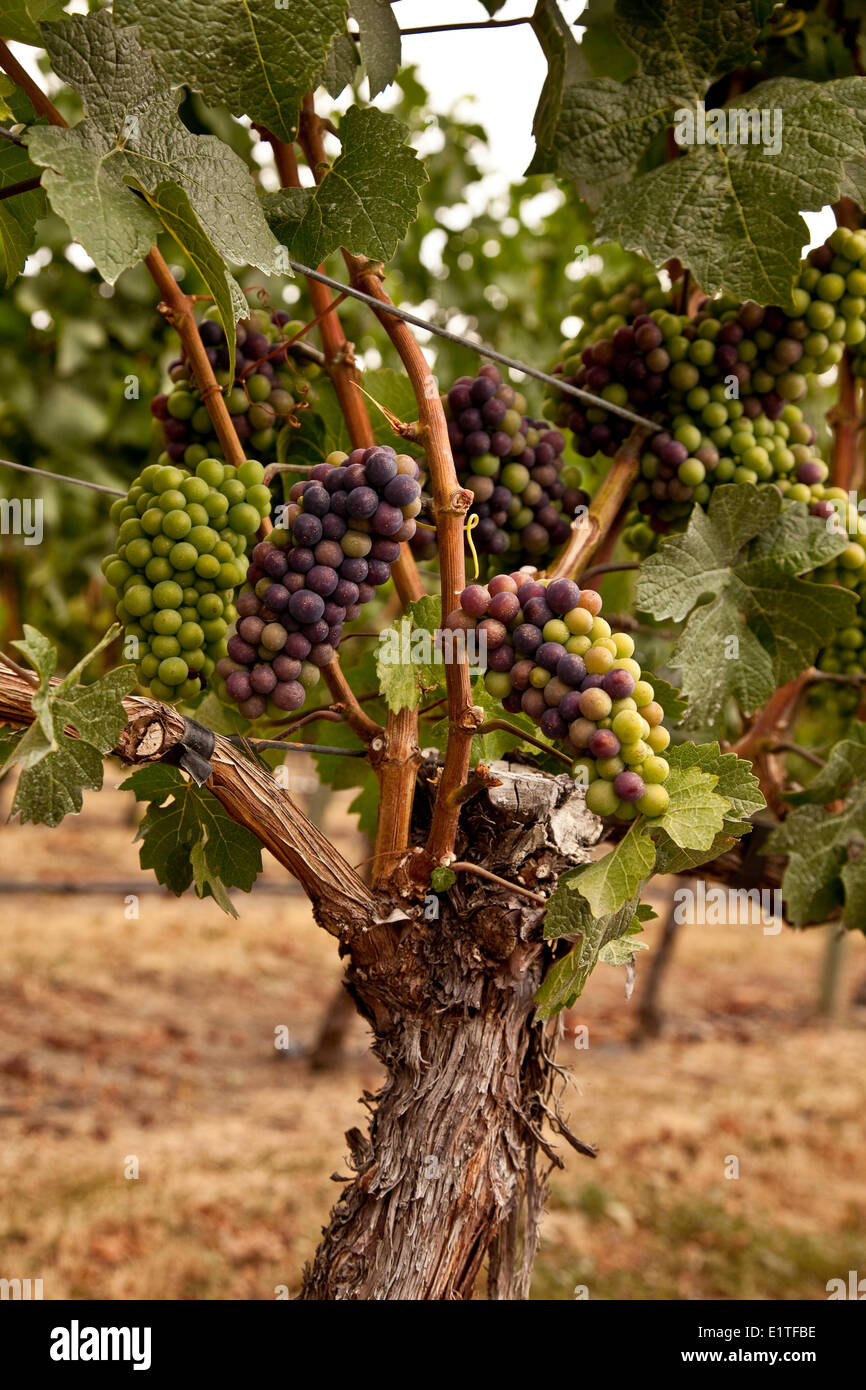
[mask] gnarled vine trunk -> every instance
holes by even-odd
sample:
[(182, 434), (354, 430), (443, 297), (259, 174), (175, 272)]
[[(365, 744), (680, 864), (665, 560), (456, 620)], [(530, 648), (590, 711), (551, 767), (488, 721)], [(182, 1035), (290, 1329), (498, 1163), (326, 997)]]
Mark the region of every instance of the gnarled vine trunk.
[[(350, 952), (347, 985), (375, 1032), (375, 1051), (387, 1068), (387, 1079), (377, 1098), (366, 1097), (373, 1113), (367, 1136), (354, 1129), (347, 1136), (355, 1174), (334, 1209), (313, 1263), (305, 1272), (301, 1299), (469, 1299), (486, 1259), (491, 1298), (526, 1299), (550, 1168), (561, 1161), (542, 1131), (547, 1121), (567, 1135), (556, 1113), (554, 1093), (558, 1072), (549, 1053), (554, 1041), (534, 1019), (533, 997), (542, 977), (545, 955), (541, 948), (543, 908), (508, 888), (461, 873), (434, 919), (407, 922), (392, 960), (372, 972)], [(599, 827), (568, 779), (547, 777), (515, 767), (491, 770), (501, 784), (475, 797), (463, 811), (464, 845), (474, 862), (530, 887), (549, 883), (559, 871), (587, 857)]]

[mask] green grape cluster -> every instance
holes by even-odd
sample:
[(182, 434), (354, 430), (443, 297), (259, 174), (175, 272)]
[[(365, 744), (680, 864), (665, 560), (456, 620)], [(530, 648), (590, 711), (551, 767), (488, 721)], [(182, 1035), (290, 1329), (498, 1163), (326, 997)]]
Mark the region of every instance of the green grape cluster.
[(226, 654), (226, 632), (236, 617), (233, 594), (247, 573), (247, 544), (270, 511), (271, 498), (260, 462), (248, 459), (236, 469), (215, 458), (200, 459), (193, 474), (161, 461), (147, 466), (132, 484), (127, 495), (113, 503), (109, 514), (118, 528), (116, 551), (102, 562), (103, 574), (119, 596), (115, 611), (125, 630), (125, 640), (136, 639), (138, 678), (156, 698), (170, 703), (194, 699), (214, 672), (217, 661)]

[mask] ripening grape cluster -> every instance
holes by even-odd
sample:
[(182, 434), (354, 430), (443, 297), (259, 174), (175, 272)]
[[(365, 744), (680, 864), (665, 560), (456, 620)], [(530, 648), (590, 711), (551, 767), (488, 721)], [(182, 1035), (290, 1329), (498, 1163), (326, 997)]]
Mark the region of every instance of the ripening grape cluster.
[(228, 639), (227, 654), (217, 664), (221, 693), (252, 721), (268, 713), (272, 719), (300, 708), (308, 690), (318, 681), (320, 668), (331, 661), (340, 642), (344, 622), (352, 622), (390, 576), (392, 564), (400, 557), (400, 543), (412, 539), (421, 505), (417, 461), (386, 446), (374, 446), (347, 454), (337, 451), (311, 470), (307, 479), (292, 486), (284, 526), (276, 529), (253, 550), (245, 589), (237, 600), (238, 630)]
[(579, 475), (563, 478), (563, 435), (546, 422), (526, 416), (526, 399), (503, 379), (495, 365), (484, 365), (476, 377), (461, 376), (443, 399), (455, 464), (461, 485), (473, 492), (475, 500), (471, 510), (480, 517), (472, 536), (479, 553), (496, 556), (509, 554), (512, 559), (540, 560), (567, 538), (575, 509), (590, 499), (579, 487)]
[(190, 700), (198, 694), (226, 652), (226, 632), (237, 615), (233, 595), (247, 573), (246, 543), (270, 511), (270, 492), (263, 482), (264, 469), (258, 461), (248, 459), (236, 469), (215, 458), (204, 458), (192, 474), (175, 466), (156, 463), (147, 466), (133, 483), (126, 497), (116, 500), (109, 513), (118, 527), (117, 550), (102, 563), (107, 582), (120, 594), (115, 613), (125, 627), (125, 639), (137, 639), (137, 676), (156, 698), (170, 702)]
[(809, 503), (817, 515), (823, 515), (820, 500), (827, 495), (828, 466), (815, 449), (815, 432), (797, 405), (787, 405), (775, 421), (761, 414), (753, 418), (745, 414), (742, 400), (725, 399), (721, 387), (694, 387), (682, 403), (685, 408), (672, 415), (670, 428), (655, 435), (641, 455), (640, 478), (630, 493), (635, 508), (622, 535), (625, 542), (638, 553), (648, 553), (660, 536), (688, 517), (693, 502), (707, 504), (713, 486), (723, 483), (773, 483), (789, 499)]
[(670, 766), (662, 755), (670, 741), (662, 710), (634, 657), (634, 642), (627, 633), (614, 633), (601, 614), (602, 596), (565, 578), (542, 582), (520, 573), (496, 575), (487, 586), (472, 584), (460, 594), (460, 607), (447, 617), (445, 626), (454, 630), (479, 629), (487, 646), (485, 686), (509, 713), (523, 712), (538, 724), (542, 733), (574, 757), (573, 775), (587, 787), (586, 804), (598, 815), (630, 820), (639, 812), (653, 818), (664, 813), (670, 799), (663, 785)]
[[(229, 380), (229, 350), (224, 330), (216, 318), (206, 315), (197, 328), (218, 382), (225, 390), (225, 399), (236, 433), (248, 452), (264, 459), (272, 455), (279, 426), (295, 411), (296, 378), (287, 370), (288, 354), (285, 344), (302, 325), (291, 322), (286, 311), (254, 310), (249, 319), (236, 326), (236, 361), (234, 381)], [(182, 357), (169, 364), (172, 389), (153, 398), (150, 409), (157, 423), (157, 430), (170, 461), (194, 467), (205, 457), (221, 457), (221, 450), (189, 363)]]
[[(643, 447), (640, 478), (632, 495), (638, 514), (631, 517), (623, 539), (641, 554), (652, 548), (658, 536), (687, 518), (694, 502), (707, 503), (712, 487), (723, 482), (774, 483), (786, 496), (814, 504), (826, 498), (827, 467), (815, 447), (815, 434), (795, 403), (806, 395), (809, 377), (838, 364), (847, 346), (855, 352), (866, 336), (866, 263), (866, 234), (840, 228), (803, 263), (794, 293), (794, 313), (724, 297), (702, 301), (692, 319), (660, 306), (628, 316), (607, 336), (595, 332), (566, 346), (570, 353), (553, 371), (576, 386), (658, 422), (661, 428)], [(578, 453), (613, 455), (630, 432), (631, 423), (610, 411), (567, 397), (548, 402), (553, 419), (574, 433)]]
[(608, 273), (586, 275), (578, 283), (569, 305), (569, 312), (583, 320), (582, 326), (575, 338), (562, 346), (564, 356), (569, 357), (588, 343), (611, 337), (618, 328), (626, 326), (639, 316), (657, 309), (668, 308), (674, 291), (662, 289), (657, 273), (650, 263), (638, 256), (630, 256), (626, 265), (613, 276)]

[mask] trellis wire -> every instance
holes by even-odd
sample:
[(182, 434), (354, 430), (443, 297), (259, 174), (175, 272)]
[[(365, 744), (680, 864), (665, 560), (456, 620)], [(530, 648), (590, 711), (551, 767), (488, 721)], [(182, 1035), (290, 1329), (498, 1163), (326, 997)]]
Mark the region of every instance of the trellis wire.
[(384, 312), (451, 342), (469, 349), (475, 353), (554, 387), (559, 391), (586, 401), (595, 406), (616, 414), (655, 433), (659, 427), (657, 423), (542, 371), (497, 351), (491, 347), (437, 325), (393, 304), (383, 302), (365, 292), (288, 258), (288, 263), (296, 272), (321, 283), (343, 294), (359, 300), (379, 312)]

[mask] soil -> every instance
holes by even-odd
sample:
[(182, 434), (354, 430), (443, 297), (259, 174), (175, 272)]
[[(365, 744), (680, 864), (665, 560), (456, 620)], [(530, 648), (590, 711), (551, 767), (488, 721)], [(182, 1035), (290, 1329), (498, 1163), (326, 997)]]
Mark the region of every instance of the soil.
[[(346, 1168), (344, 1130), (364, 1123), (363, 1092), (374, 1092), (382, 1076), (364, 1024), (352, 1022), (344, 1066), (327, 1073), (311, 1071), (308, 1053), (342, 974), (334, 941), (314, 926), (304, 897), (272, 860), (252, 896), (237, 895), (238, 921), (225, 916), (213, 902), (172, 898), (138, 867), (133, 798), (115, 789), (123, 774), (111, 766), (105, 792), (85, 795), (84, 811), (55, 830), (6, 824), (0, 832), (3, 897), (0, 964), (0, 1276), (42, 1278), (45, 1299), (269, 1299), (294, 1295)], [(821, 1299), (828, 1279), (866, 1270), (866, 1197), (862, 1181), (866, 1084), (866, 1007), (856, 999), (866, 977), (866, 948), (859, 932), (846, 941), (839, 1002), (833, 1022), (818, 1017), (817, 998), (828, 929), (764, 935), (760, 926), (684, 926), (663, 990), (664, 1027), (659, 1039), (633, 1045), (637, 1003), (661, 924), (648, 924), (631, 1002), (625, 998), (625, 970), (600, 965), (566, 1024), (558, 1056), (571, 1078), (561, 1103), (577, 1135), (600, 1150), (593, 1161), (559, 1143), (565, 1168), (555, 1173), (533, 1288), (534, 1298)], [(351, 863), (364, 861), (370, 849), (355, 830), (347, 793), (329, 800), (324, 826)], [(316, 795), (311, 771), (299, 763), (291, 788), (303, 803)], [(666, 886), (652, 900), (664, 912)]]

